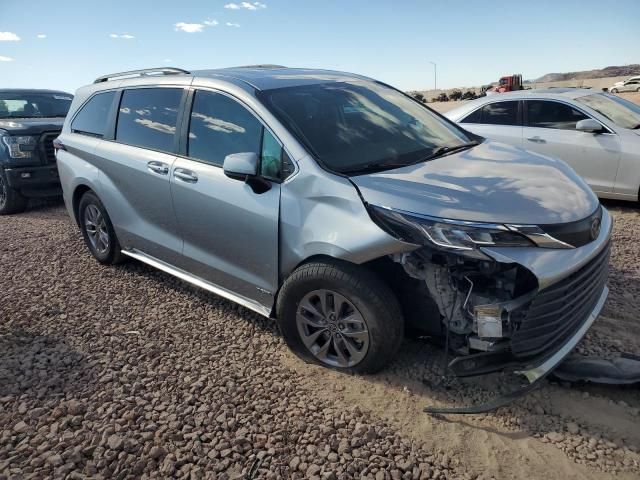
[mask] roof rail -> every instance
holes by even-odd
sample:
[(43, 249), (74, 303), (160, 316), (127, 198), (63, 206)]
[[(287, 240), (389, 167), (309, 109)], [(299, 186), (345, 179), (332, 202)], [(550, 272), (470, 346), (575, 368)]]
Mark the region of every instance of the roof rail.
[(256, 64), (254, 65), (245, 65), (233, 67), (229, 67), (232, 68), (237, 68), (256, 69), (283, 69), (287, 68), (286, 66), (274, 64)]
[(157, 68), (154, 68), (135, 70), (105, 75), (97, 78), (93, 83), (99, 83), (122, 77), (138, 77), (154, 75), (190, 74), (191, 72), (179, 68), (167, 67), (161, 67)]

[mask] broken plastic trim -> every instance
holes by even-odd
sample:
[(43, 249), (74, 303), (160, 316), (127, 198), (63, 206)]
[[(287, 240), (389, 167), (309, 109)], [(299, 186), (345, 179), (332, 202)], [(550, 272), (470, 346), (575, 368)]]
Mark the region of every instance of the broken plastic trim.
[(530, 383), (521, 387), (513, 391), (484, 403), (465, 407), (424, 407), (423, 412), (431, 414), (473, 414), (486, 413), (506, 405), (530, 392), (539, 386), (542, 380), (554, 370), (571, 352), (584, 336), (595, 320), (598, 316), (603, 307), (609, 291), (607, 287), (605, 286), (594, 308), (580, 328), (562, 347), (540, 364), (525, 370), (517, 370), (512, 373), (515, 375), (523, 375)]

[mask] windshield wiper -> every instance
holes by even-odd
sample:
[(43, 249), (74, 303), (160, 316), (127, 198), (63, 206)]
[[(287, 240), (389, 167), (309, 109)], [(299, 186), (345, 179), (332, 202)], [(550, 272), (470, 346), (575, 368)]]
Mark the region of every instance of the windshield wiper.
[(442, 146), (435, 149), (427, 156), (412, 162), (374, 162), (362, 165), (349, 169), (341, 170), (341, 173), (353, 174), (355, 173), (360, 174), (369, 173), (391, 169), (404, 167), (424, 162), (446, 155), (471, 148), (479, 144), (477, 141), (470, 142), (453, 146)]
[(341, 173), (353, 174), (354, 173), (369, 173), (391, 169), (404, 167), (413, 164), (404, 162), (398, 163), (389, 162), (387, 163), (373, 162), (367, 164), (358, 166), (350, 169), (341, 170)]
[(453, 146), (442, 146), (435, 149), (426, 157), (414, 163), (418, 163), (427, 161), (447, 155), (471, 148), (480, 144), (476, 141), (472, 141), (470, 142), (461, 144)]

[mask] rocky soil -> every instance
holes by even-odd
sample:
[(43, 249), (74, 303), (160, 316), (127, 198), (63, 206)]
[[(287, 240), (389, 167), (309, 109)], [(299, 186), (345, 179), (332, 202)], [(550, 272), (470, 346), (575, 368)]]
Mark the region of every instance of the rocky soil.
[[(24, 214), (0, 219), (0, 478), (189, 478), (436, 479), (543, 478), (547, 479), (636, 478), (640, 475), (640, 394), (637, 388), (572, 385), (548, 381), (541, 389), (509, 406), (487, 415), (433, 417), (420, 412), (425, 405), (466, 405), (495, 395), (505, 385), (500, 376), (461, 381), (442, 381), (439, 371), (440, 351), (428, 343), (407, 340), (397, 360), (384, 373), (356, 378), (305, 364), (289, 353), (272, 322), (133, 261), (114, 268), (97, 265), (83, 245), (79, 233), (59, 203), (36, 206)], [(640, 352), (640, 259), (640, 213), (633, 205), (607, 204), (616, 217), (609, 300), (603, 315), (580, 347), (582, 352), (615, 355), (622, 351)]]

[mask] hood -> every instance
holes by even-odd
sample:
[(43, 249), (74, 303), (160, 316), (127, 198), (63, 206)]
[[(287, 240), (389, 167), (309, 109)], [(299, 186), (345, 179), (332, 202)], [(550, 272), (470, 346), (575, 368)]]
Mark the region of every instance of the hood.
[(61, 117), (54, 117), (50, 118), (12, 118), (8, 119), (4, 118), (0, 118), (0, 130), (8, 131), (12, 135), (38, 135), (47, 131), (52, 131), (61, 130), (65, 119)]
[(564, 223), (583, 219), (595, 211), (599, 201), (588, 185), (563, 161), (500, 143), (486, 141), (468, 150), (419, 164), (382, 172), (351, 177), (351, 181), (359, 188), (365, 202), (377, 205), (435, 217), (480, 222), (527, 224), (543, 224)]

